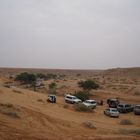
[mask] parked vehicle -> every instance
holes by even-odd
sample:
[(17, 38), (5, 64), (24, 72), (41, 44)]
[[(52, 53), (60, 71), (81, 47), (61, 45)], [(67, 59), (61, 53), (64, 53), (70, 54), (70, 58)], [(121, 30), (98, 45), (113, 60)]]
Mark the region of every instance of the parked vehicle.
[(108, 98), (107, 103), (109, 106), (109, 108), (117, 108), (118, 104), (119, 104), (119, 100), (117, 99), (109, 99)]
[(105, 109), (104, 114), (111, 117), (119, 117), (119, 113), (117, 109), (118, 108), (107, 108), (109, 109)]
[(134, 110), (133, 110), (135, 115), (140, 115), (140, 105), (136, 105), (134, 108)]
[(97, 102), (94, 100), (87, 100), (83, 102), (84, 105), (88, 107), (93, 109), (96, 108)]
[(125, 113), (132, 112), (134, 108), (131, 104), (119, 104), (117, 108), (120, 113)]
[(67, 94), (65, 97), (65, 102), (70, 103), (74, 103), (72, 104), (77, 103), (83, 102), (75, 96)]
[(52, 103), (56, 103), (56, 96), (52, 94), (48, 95), (48, 97), (47, 101)]

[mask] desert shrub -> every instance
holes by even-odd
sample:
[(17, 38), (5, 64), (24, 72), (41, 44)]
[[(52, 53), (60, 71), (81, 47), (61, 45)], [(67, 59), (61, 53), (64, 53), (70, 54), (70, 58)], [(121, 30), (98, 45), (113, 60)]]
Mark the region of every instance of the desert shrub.
[(77, 91), (79, 92), (75, 92), (74, 96), (75, 96), (83, 101), (90, 99), (89, 98), (89, 93), (85, 91)]
[(4, 87), (9, 88), (10, 88), (10, 85), (6, 85), (5, 83)]
[(95, 82), (92, 80), (87, 80), (83, 81), (79, 81), (78, 83), (79, 87), (83, 88), (82, 89), (90, 91), (90, 90), (94, 89), (98, 89), (99, 87), (99, 85)]
[(77, 74), (77, 77), (81, 76), (81, 74)]
[(63, 88), (61, 89), (66, 88), (68, 87), (65, 85), (63, 85), (59, 88)]
[(52, 73), (46, 75), (46, 79), (49, 79), (47, 80), (52, 79), (56, 79), (57, 77), (57, 75), (55, 74), (50, 74)]
[(49, 89), (53, 89), (57, 87), (55, 86), (57, 86), (55, 82), (53, 82), (49, 84)]
[(134, 94), (134, 95), (139, 96), (140, 95), (140, 91), (136, 91)]
[(27, 73), (28, 72), (23, 72), (25, 73), (22, 73), (16, 76), (15, 80), (18, 81), (23, 82), (25, 84), (31, 84), (35, 82), (36, 80), (36, 75)]
[(16, 111), (20, 110), (18, 109), (13, 106), (13, 104), (6, 104), (0, 103), (0, 113), (1, 113), (14, 118), (19, 118), (19, 117)]
[(0, 106), (9, 108), (13, 108), (14, 107), (13, 104), (8, 103), (6, 104), (0, 103)]
[(13, 89), (12, 91), (16, 93), (18, 93), (22, 94), (22, 92), (18, 90)]
[(58, 78), (63, 78), (67, 75), (64, 74), (62, 74), (58, 76), (60, 77)]
[(63, 107), (64, 108), (69, 108), (69, 105), (68, 104), (64, 104)]
[(132, 125), (133, 124), (130, 120), (124, 119), (125, 120), (121, 120), (120, 123), (122, 125)]
[(57, 94), (56, 90), (57, 84), (54, 82), (53, 82), (49, 84), (49, 94)]
[(4, 114), (14, 118), (20, 118), (18, 114), (16, 113), (18, 112), (10, 111), (6, 111), (2, 113)]
[(132, 130), (127, 131), (131, 134), (133, 134), (140, 135), (140, 129), (135, 129), (133, 130)]
[(36, 100), (39, 102), (43, 102), (43, 100), (41, 99)]
[(37, 73), (36, 76), (37, 78), (46, 79), (48, 77), (46, 75), (41, 73)]
[(90, 108), (81, 103), (77, 103), (79, 104), (75, 104), (74, 107), (76, 111), (83, 112), (90, 112), (94, 111)]
[(128, 129), (130, 130), (122, 129), (118, 131), (122, 134), (127, 134), (140, 135), (140, 128), (136, 129)]
[(96, 128), (92, 123), (87, 121), (88, 122), (84, 122), (83, 125), (87, 128), (92, 129), (96, 129)]

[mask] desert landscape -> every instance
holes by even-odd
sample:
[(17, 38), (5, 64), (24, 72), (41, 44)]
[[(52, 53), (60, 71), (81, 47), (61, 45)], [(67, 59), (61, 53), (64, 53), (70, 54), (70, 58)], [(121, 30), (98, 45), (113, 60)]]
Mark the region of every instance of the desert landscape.
[(140, 140), (140, 38), (140, 0), (47, 0), (0, 0), (0, 140)]
[[(103, 112), (108, 106), (106, 102), (108, 98), (117, 98), (123, 103), (129, 103), (135, 105), (140, 104), (140, 68), (120, 68), (104, 70), (67, 70), (40, 69), (29, 69), (7, 68), (0, 68), (0, 140), (57, 140), (118, 140), (116, 139), (125, 140), (138, 140), (140, 137), (140, 116), (136, 115), (132, 112), (123, 114), (121, 112), (119, 118), (114, 118), (106, 116)], [(68, 93), (72, 94), (76, 91), (81, 90), (77, 83), (82, 80), (86, 80), (91, 79), (95, 81), (100, 85), (99, 89), (90, 91), (90, 98), (96, 100), (96, 101), (103, 100), (104, 102), (103, 106), (97, 106), (92, 112), (76, 111), (73, 104), (65, 103), (64, 99), (64, 95)], [(23, 72), (33, 73), (35, 74), (39, 73), (46, 74), (54, 74), (58, 77), (48, 79), (42, 81), (43, 85), (36, 88), (36, 92), (32, 87), (25, 86), (14, 80), (16, 76)], [(55, 82), (57, 86), (56, 87), (56, 98), (57, 100), (55, 104), (47, 102), (47, 98), (49, 93), (49, 85), (51, 82)], [(132, 123), (128, 124), (122, 124), (121, 121), (123, 120), (128, 120)]]

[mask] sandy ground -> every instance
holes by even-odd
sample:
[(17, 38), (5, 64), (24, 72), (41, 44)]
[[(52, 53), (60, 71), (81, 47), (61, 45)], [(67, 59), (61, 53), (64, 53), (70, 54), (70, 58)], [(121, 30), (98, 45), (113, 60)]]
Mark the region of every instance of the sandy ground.
[[(129, 130), (140, 129), (140, 116), (135, 115), (132, 113), (124, 114), (120, 114), (120, 118), (111, 118), (102, 114), (107, 105), (102, 106), (98, 106), (94, 111), (90, 113), (78, 112), (73, 108), (73, 105), (69, 104), (65, 107), (66, 103), (64, 102), (64, 98), (62, 93), (66, 91), (73, 91), (78, 89), (76, 84), (79, 78), (75, 77), (65, 80), (59, 80), (58, 85), (58, 90), (57, 103), (53, 104), (46, 102), (47, 94), (38, 92), (35, 92), (28, 89), (24, 89), (20, 87), (8, 88), (4, 87), (3, 83), (8, 81), (8, 79), (1, 76), (0, 79), (0, 140), (62, 140), (122, 140), (140, 140), (140, 135), (132, 134), (128, 133), (124, 133), (125, 130)], [(91, 92), (93, 99), (98, 100), (103, 99), (104, 101), (109, 98), (118, 97), (120, 98), (122, 102), (128, 102), (134, 104), (140, 104), (140, 96), (134, 96), (133, 94), (121, 92), (121, 90), (113, 90), (107, 87), (110, 81), (108, 80), (105, 85), (105, 88), (94, 91)], [(120, 125), (120, 121), (124, 119), (131, 120), (132, 125)], [(84, 122), (89, 122), (93, 124), (96, 128), (91, 129), (84, 126)], [(131, 83), (133, 84), (127, 83), (130, 88), (134, 86), (139, 88), (139, 84)], [(66, 85), (65, 90), (59, 87)], [(119, 82), (114, 82), (115, 86), (118, 86)], [(13, 115), (15, 112), (17, 116)], [(48, 84), (48, 81), (44, 83)], [(123, 84), (127, 84), (124, 81)]]

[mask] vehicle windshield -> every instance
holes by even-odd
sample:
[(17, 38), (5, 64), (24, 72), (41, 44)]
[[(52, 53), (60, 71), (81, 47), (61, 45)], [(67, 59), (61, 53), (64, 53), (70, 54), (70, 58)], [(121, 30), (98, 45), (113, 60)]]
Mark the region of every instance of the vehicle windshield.
[(77, 97), (73, 97), (73, 99), (77, 99)]
[(125, 105), (125, 107), (131, 107), (131, 105)]
[(94, 104), (97, 102), (93, 101), (89, 103)]
[(140, 109), (140, 106), (135, 106), (136, 109)]
[(117, 109), (113, 109), (110, 111), (114, 112), (118, 112), (118, 110)]

